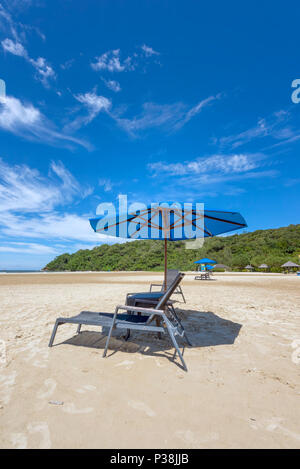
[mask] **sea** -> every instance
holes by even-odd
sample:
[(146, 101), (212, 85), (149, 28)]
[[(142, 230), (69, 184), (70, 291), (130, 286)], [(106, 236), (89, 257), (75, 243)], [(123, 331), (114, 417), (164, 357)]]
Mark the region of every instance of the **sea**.
[(34, 273), (41, 272), (40, 270), (0, 270), (0, 273)]

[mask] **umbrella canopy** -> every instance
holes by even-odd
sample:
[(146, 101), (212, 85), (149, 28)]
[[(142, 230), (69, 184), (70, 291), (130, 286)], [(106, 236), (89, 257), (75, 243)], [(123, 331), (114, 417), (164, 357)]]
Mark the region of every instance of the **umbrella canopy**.
[(299, 265), (291, 261), (289, 261), (287, 262), (280, 267), (299, 267)]
[(254, 267), (252, 265), (248, 265), (244, 268), (250, 270), (254, 270)]
[(200, 264), (216, 264), (216, 261), (206, 258), (202, 258), (204, 259), (201, 259), (197, 261), (196, 261), (193, 263)]
[(270, 267), (268, 265), (263, 263), (264, 264), (262, 264), (257, 268), (265, 269)]
[(121, 212), (115, 212), (110, 215), (106, 213), (99, 217), (90, 219), (90, 224), (94, 231), (111, 236), (132, 239), (142, 239), (165, 240), (165, 287), (167, 283), (167, 241), (185, 240), (203, 237), (210, 237), (246, 227), (247, 225), (243, 217), (237, 212), (198, 209), (203, 204), (187, 204), (169, 203), (153, 204), (147, 207), (143, 206), (133, 211)]

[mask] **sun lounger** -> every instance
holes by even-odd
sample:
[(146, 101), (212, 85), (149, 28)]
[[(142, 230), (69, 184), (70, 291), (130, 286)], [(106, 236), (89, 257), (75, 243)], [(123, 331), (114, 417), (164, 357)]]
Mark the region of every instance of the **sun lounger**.
[[(127, 293), (126, 298), (126, 305), (138, 306), (149, 307), (155, 307), (164, 294), (164, 291), (154, 292), (149, 292)], [(179, 325), (181, 329), (184, 333), (186, 339), (189, 345), (191, 344), (184, 330), (184, 328), (178, 316), (174, 307), (174, 300), (169, 299), (166, 304), (169, 313), (172, 317)], [(178, 283), (178, 275), (182, 275), (177, 271), (177, 275), (170, 284), (168, 288), (173, 288), (174, 284), (177, 283), (177, 289), (181, 286)]]
[[(69, 318), (58, 318), (55, 323), (49, 344), (50, 348), (53, 344), (58, 326), (67, 323), (78, 324), (77, 332), (79, 333), (82, 325), (105, 326), (109, 328), (109, 331), (103, 355), (105, 358), (108, 348), (113, 329), (117, 329), (129, 331), (132, 330), (147, 332), (156, 332), (169, 335), (170, 338), (181, 361), (184, 370), (187, 371), (187, 368), (177, 342), (175, 336), (179, 336), (187, 340), (185, 332), (178, 321), (175, 320), (173, 316), (169, 314), (169, 310), (167, 304), (171, 296), (178, 286), (184, 275), (185, 274), (179, 273), (176, 279), (159, 300), (155, 308), (127, 305), (118, 305), (115, 310), (114, 314), (89, 312), (85, 311), (76, 316)], [(156, 319), (156, 327), (151, 323)]]
[(203, 272), (205, 273), (201, 273), (193, 278), (196, 280), (210, 280), (210, 273), (208, 272)]
[[(171, 269), (167, 270), (167, 288), (170, 286), (178, 274), (179, 272), (179, 270), (174, 269)], [(155, 287), (160, 287), (162, 292), (166, 291), (165, 290), (165, 286), (164, 283), (152, 283), (150, 286), (150, 292), (152, 292), (152, 288)], [(185, 304), (186, 302), (182, 289), (180, 285), (178, 285), (178, 286), (174, 292), (174, 294), (180, 294), (182, 297)]]

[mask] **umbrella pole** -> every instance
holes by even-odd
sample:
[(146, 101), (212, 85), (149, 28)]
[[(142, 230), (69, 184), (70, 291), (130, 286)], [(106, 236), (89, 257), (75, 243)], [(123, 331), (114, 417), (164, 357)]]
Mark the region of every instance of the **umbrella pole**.
[[(165, 238), (164, 243), (164, 290), (166, 293), (167, 289), (167, 238)], [(159, 328), (161, 325), (161, 319), (157, 317), (156, 320), (156, 324)], [(159, 340), (161, 338), (161, 334), (159, 331), (158, 336)], [(167, 306), (166, 304), (165, 308), (165, 312), (166, 312)]]
[(167, 240), (165, 237), (164, 246), (164, 290), (166, 293), (167, 289)]

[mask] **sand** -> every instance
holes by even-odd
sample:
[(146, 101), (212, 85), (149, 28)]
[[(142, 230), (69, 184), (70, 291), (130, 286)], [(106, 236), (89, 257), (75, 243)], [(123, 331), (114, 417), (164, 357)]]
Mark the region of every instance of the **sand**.
[(106, 336), (97, 328), (84, 326), (81, 334), (76, 336), (76, 325), (64, 325), (59, 327), (54, 348), (47, 348), (55, 317), (76, 315), (83, 310), (113, 312), (115, 304), (123, 304), (127, 291), (147, 291), (150, 282), (160, 280), (162, 275), (153, 273), (76, 273), (54, 274), (0, 274), (0, 448), (296, 448), (300, 448), (300, 320), (300, 278), (292, 275), (250, 274), (243, 275), (217, 274), (212, 281), (195, 281), (192, 274), (186, 275), (182, 286), (188, 303), (182, 303), (179, 298), (176, 304), (194, 346), (183, 348), (189, 372), (183, 372), (169, 340), (135, 332), (127, 343), (117, 337), (112, 340), (107, 359), (101, 358)]

